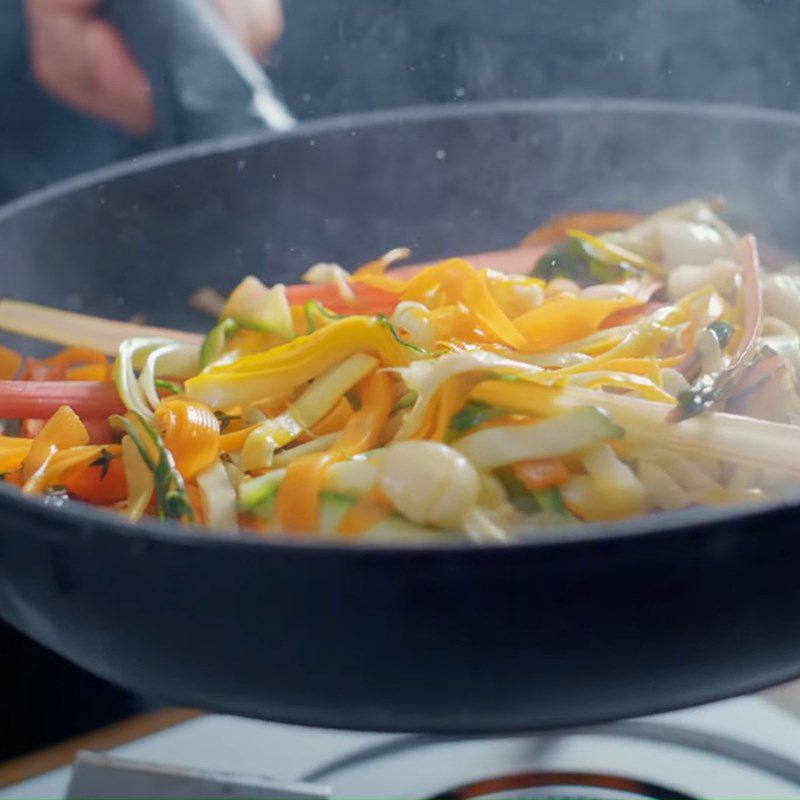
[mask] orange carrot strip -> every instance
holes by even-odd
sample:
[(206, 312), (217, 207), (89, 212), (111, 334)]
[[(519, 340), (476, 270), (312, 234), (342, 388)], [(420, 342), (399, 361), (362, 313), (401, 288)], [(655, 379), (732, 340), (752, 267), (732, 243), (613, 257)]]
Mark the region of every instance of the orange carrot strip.
[(258, 425), (251, 425), (236, 431), (224, 434), (219, 437), (219, 452), (223, 452), (230, 453), (240, 451), (250, 434)]
[(633, 305), (640, 305), (632, 298), (627, 297), (605, 298), (576, 298), (569, 295), (552, 299), (516, 318), (513, 323), (525, 338), (527, 351), (540, 352), (577, 340), (595, 332), (607, 317), (618, 309)]
[(111, 381), (111, 372), (109, 364), (83, 364), (81, 365), (67, 368), (64, 372), (63, 379), (70, 381)]
[(610, 328), (630, 324), (651, 313), (665, 304), (657, 302), (647, 302), (642, 304), (619, 309), (614, 311), (606, 317), (600, 325), (600, 329)]
[(156, 419), (160, 425), (165, 445), (175, 458), (176, 465), (184, 478), (191, 478), (208, 468), (216, 459), (219, 451), (220, 435), (219, 422), (211, 410), (202, 403), (175, 398), (169, 398), (162, 401), (155, 413)]
[(341, 518), (336, 529), (336, 533), (341, 536), (352, 537), (362, 536), (371, 528), (392, 514), (392, 510), (384, 506), (377, 504), (369, 497), (363, 497), (348, 509)]
[(627, 212), (585, 212), (583, 213), (565, 214), (554, 217), (526, 235), (521, 244), (523, 246), (549, 245), (562, 238), (566, 235), (568, 229), (577, 228), (592, 233), (599, 233), (627, 228), (641, 220), (641, 215)]
[(391, 379), (386, 372), (377, 371), (362, 380), (356, 388), (362, 405), (349, 421), (338, 444), (339, 449), (348, 457), (371, 449), (377, 445), (380, 434), (391, 412), (394, 401), (394, 393)]
[(96, 445), (82, 445), (67, 447), (63, 449), (54, 449), (47, 457), (40, 468), (35, 471), (25, 483), (23, 489), (24, 493), (39, 493), (51, 486), (61, 486), (66, 484), (69, 479), (86, 471), (95, 462), (105, 454), (120, 456), (121, 450), (119, 445), (100, 446)]
[(394, 398), (392, 382), (387, 373), (376, 371), (360, 382), (357, 390), (363, 406), (353, 415), (347, 424), (335, 450), (303, 456), (290, 464), (278, 490), (276, 501), (276, 516), (279, 527), (284, 531), (297, 534), (312, 533), (317, 527), (320, 488), (327, 468), (339, 460), (374, 447), (391, 412)]
[(285, 532), (295, 534), (312, 534), (318, 526), (318, 493), (326, 469), (341, 457), (332, 452), (324, 452), (305, 455), (298, 458), (290, 464), (278, 490), (276, 501), (276, 516), (280, 529)]
[(31, 447), (23, 465), (23, 474), (26, 481), (58, 450), (88, 445), (89, 436), (84, 425), (72, 409), (66, 406), (61, 406), (51, 417), (32, 441)]
[(42, 381), (63, 379), (69, 368), (75, 366), (93, 364), (103, 367), (102, 378), (75, 377), (76, 380), (110, 380), (110, 366), (106, 357), (101, 351), (90, 348), (80, 347), (67, 347), (55, 355), (45, 359), (37, 360), (28, 360), (23, 378)]
[(419, 430), (414, 434), (413, 439), (428, 439), (433, 441), (442, 442), (453, 417), (464, 405), (472, 390), (481, 378), (478, 374), (456, 375), (447, 380), (436, 396), (428, 413)]
[[(391, 280), (381, 284), (363, 279), (369, 276), (379, 276), (376, 270), (363, 272), (359, 269), (357, 279), (350, 284), (355, 296), (352, 303), (342, 298), (335, 285), (304, 284), (287, 286), (287, 297), (291, 305), (299, 305), (311, 300), (317, 300), (336, 314), (391, 314), (399, 300), (397, 292), (384, 288), (392, 284)], [(476, 270), (491, 269), (510, 274), (529, 274), (537, 261), (547, 248), (539, 246), (525, 247), (462, 256)], [(383, 273), (387, 277), (396, 280), (408, 280), (424, 269), (447, 260), (443, 259), (390, 269)]]
[[(491, 269), (507, 274), (524, 275), (530, 274), (539, 258), (549, 249), (545, 246), (526, 246), (517, 248), (466, 255), (461, 258), (466, 261), (476, 270)], [(410, 278), (425, 268), (441, 261), (433, 261), (395, 268), (387, 271), (385, 275), (397, 278)]]
[(33, 441), (30, 439), (5, 436), (0, 436), (0, 472), (4, 472), (16, 471), (21, 467), (29, 452)]
[(5, 380), (13, 379), (19, 371), (22, 361), (22, 357), (15, 351), (0, 344), (0, 379)]
[(64, 480), (64, 485), (70, 494), (85, 501), (100, 505), (110, 505), (123, 500), (127, 498), (127, 487), (123, 462), (121, 457), (113, 457), (104, 467), (100, 464), (93, 466), (92, 465)]
[(511, 470), (515, 477), (530, 491), (535, 491), (559, 485), (565, 482), (569, 476), (566, 468), (560, 459), (537, 459), (518, 462), (511, 466)]
[(336, 432), (343, 429), (352, 417), (354, 413), (353, 409), (346, 397), (342, 397), (328, 414), (314, 426), (310, 429), (314, 436), (320, 436)]

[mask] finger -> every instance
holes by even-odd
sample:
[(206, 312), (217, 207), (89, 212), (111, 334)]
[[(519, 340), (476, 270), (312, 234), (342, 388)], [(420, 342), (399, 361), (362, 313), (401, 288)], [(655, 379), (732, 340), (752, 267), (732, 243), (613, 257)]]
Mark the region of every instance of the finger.
[(42, 87), (74, 109), (111, 122), (134, 134), (145, 133), (153, 127), (153, 114), (147, 81), (116, 32), (106, 23), (93, 17), (91, 13), (98, 0), (28, 0), (26, 8), (34, 74)]

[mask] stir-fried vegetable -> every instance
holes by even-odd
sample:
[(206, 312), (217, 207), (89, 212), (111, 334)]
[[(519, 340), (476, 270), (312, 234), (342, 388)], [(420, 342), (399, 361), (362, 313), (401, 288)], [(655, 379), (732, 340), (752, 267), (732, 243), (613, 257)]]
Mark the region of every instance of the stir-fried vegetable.
[[(742, 309), (742, 334), (738, 347), (725, 368), (715, 372), (702, 375), (689, 390), (678, 395), (678, 407), (674, 415), (675, 420), (694, 416), (714, 406), (729, 396), (739, 374), (751, 361), (756, 349), (762, 325), (762, 293), (760, 285), (758, 255), (754, 238), (746, 237), (741, 241), (738, 249), (742, 273), (741, 288), (739, 294), (739, 305)], [(732, 331), (725, 327), (729, 323), (718, 321), (709, 325), (709, 330), (716, 339), (720, 350), (724, 350), (730, 340)]]
[(221, 315), (205, 337), (78, 315), (9, 300), (0, 301), (0, 329), (66, 345), (49, 359), (27, 360), (0, 344), (0, 418), (8, 421), (0, 442), (0, 472), (5, 481), (58, 507), (77, 499), (110, 509), (134, 522), (147, 515), (201, 524), (220, 532), (420, 540), (458, 535), (491, 543), (565, 524), (616, 520), (703, 503), (744, 502), (779, 496), (800, 479), (800, 281), (790, 273), (765, 274), (752, 237), (737, 239), (712, 204), (696, 200), (646, 216), (602, 212), (556, 218), (526, 238), (527, 248), (396, 269), (409, 252), (400, 247), (350, 273), (340, 265), (320, 262), (305, 272), (303, 286), (270, 285), (248, 276), (216, 307)]

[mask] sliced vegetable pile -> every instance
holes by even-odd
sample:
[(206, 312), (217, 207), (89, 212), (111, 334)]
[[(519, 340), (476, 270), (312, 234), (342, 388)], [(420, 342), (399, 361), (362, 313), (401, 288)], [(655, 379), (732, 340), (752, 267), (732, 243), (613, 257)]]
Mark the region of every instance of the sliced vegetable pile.
[[(58, 343), (66, 348), (49, 359), (32, 360), (0, 347), (0, 416), (7, 421), (0, 442), (0, 470), (5, 481), (58, 505), (78, 500), (115, 510), (134, 522), (147, 514), (221, 530), (377, 539), (464, 537), (494, 542), (577, 521), (615, 520), (700, 504), (740, 503), (790, 493), (800, 477), (800, 438), (797, 370), (800, 365), (800, 276), (791, 270), (763, 271), (752, 236), (738, 238), (708, 202), (692, 201), (643, 218), (628, 214), (582, 214), (557, 218), (528, 236), (519, 250), (398, 269), (409, 251), (398, 249), (350, 274), (336, 264), (319, 264), (309, 269), (304, 286), (270, 286), (250, 275), (232, 292), (207, 336), (113, 322), (6, 300), (0, 302), (0, 329)], [(530, 275), (499, 271), (510, 264), (527, 266)]]

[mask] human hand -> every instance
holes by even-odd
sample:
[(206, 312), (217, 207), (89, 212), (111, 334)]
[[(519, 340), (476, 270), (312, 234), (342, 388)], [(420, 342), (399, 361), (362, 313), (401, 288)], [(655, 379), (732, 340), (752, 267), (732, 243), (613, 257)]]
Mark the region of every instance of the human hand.
[[(132, 135), (146, 134), (155, 127), (155, 117), (147, 78), (112, 25), (96, 15), (102, 0), (25, 0), (33, 72), (39, 84), (52, 95), (76, 110), (113, 123)], [(213, 0), (234, 32), (257, 57), (263, 58), (282, 33), (283, 21), (280, 0)]]

